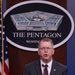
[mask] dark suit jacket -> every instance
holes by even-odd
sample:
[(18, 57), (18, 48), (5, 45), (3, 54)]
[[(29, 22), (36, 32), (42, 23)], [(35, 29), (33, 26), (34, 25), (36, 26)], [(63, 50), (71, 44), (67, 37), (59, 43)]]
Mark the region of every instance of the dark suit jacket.
[[(25, 64), (24, 74), (22, 75), (42, 75), (41, 67), (40, 62), (40, 60), (33, 62), (26, 65)], [(50, 75), (68, 75), (67, 72), (67, 67), (53, 60), (52, 67)]]

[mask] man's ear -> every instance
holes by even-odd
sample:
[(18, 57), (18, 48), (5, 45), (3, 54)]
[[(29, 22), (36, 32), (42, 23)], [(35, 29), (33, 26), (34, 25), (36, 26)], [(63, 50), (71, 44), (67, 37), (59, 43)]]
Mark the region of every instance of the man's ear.
[(53, 54), (54, 56), (55, 51), (53, 48)]
[(38, 51), (38, 55), (40, 55), (39, 49)]

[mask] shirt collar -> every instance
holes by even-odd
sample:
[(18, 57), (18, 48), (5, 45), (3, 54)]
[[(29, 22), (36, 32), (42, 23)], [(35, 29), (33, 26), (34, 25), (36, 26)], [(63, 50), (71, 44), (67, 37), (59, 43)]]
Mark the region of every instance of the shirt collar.
[(53, 60), (51, 58), (51, 61), (49, 63), (45, 63), (41, 60), (40, 59), (41, 65), (41, 67), (43, 63), (43, 65), (47, 64), (49, 68), (50, 66), (51, 68)]

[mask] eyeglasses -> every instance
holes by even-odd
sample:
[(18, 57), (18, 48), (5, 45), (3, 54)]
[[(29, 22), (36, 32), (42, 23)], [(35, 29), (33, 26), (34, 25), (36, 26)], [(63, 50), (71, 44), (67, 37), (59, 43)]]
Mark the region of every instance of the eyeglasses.
[(42, 50), (52, 50), (54, 48), (46, 47), (43, 47), (38, 49)]

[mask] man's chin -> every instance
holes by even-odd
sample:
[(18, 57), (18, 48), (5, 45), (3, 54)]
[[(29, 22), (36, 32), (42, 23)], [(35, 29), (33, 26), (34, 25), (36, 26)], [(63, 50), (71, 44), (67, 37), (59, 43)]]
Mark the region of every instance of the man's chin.
[(51, 59), (47, 58), (44, 58), (45, 61), (49, 61)]

